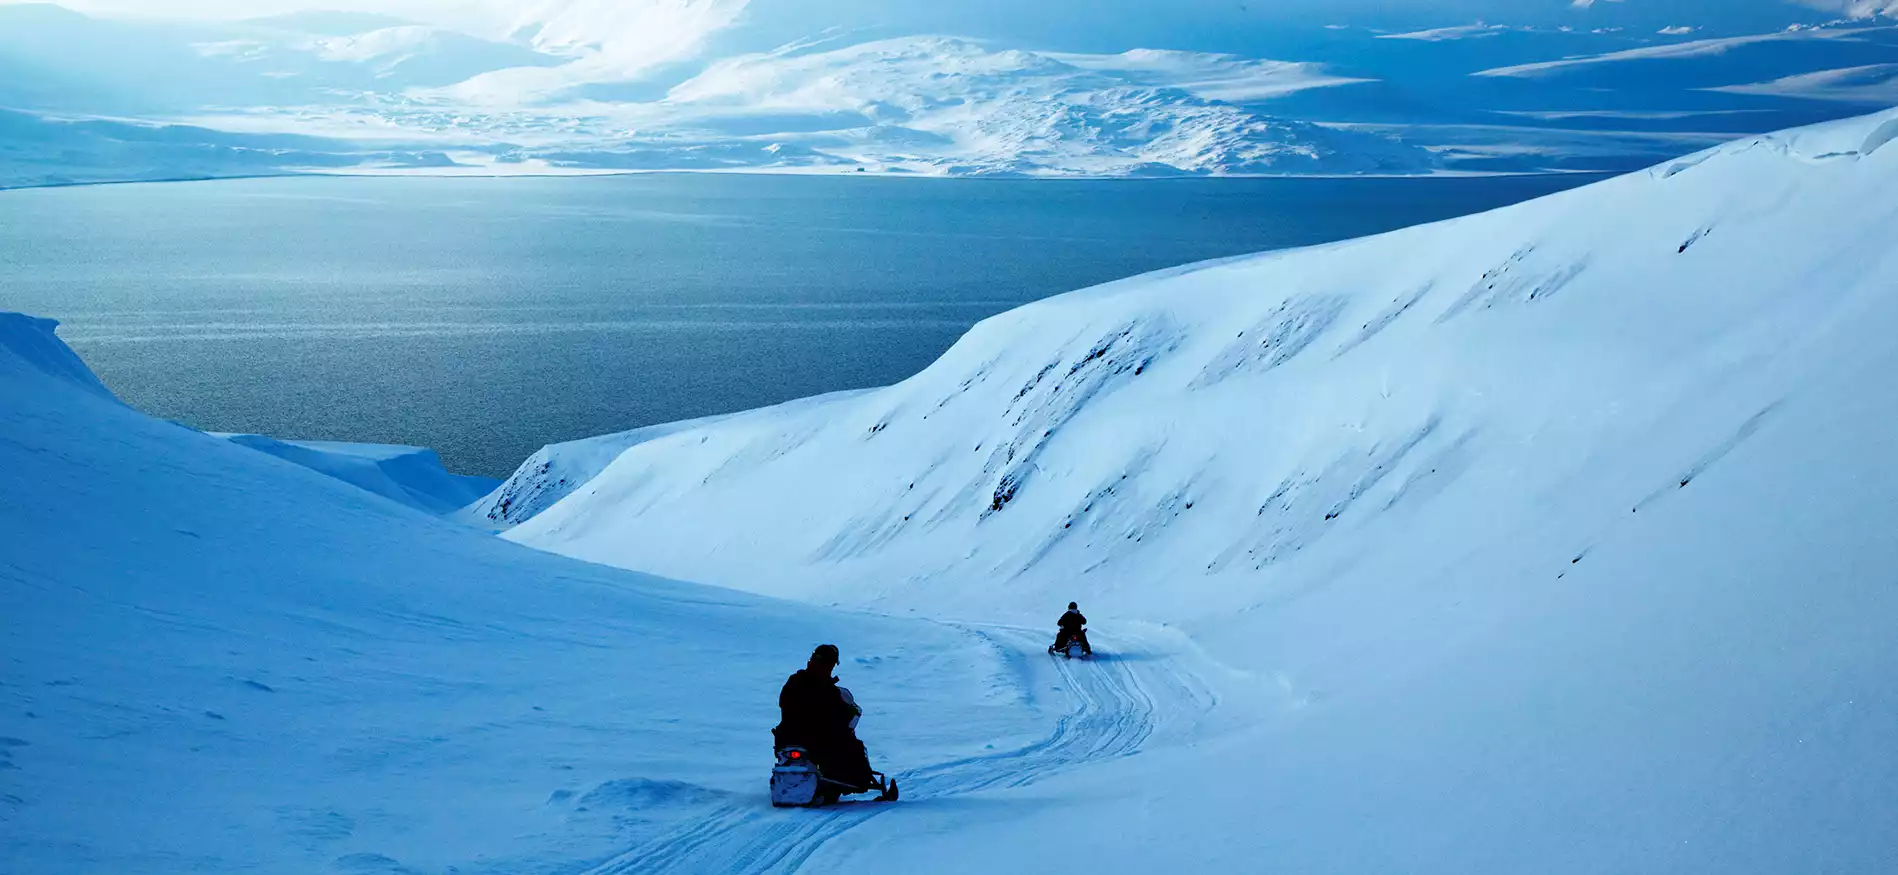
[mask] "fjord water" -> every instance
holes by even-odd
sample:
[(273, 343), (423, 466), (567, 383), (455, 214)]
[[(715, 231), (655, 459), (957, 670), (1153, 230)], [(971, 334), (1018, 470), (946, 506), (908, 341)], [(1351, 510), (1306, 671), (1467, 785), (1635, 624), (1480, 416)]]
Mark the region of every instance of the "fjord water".
[(959, 180), (715, 175), (497, 179), (298, 178), (0, 191), (0, 307), (61, 319), (61, 333), (118, 395), (143, 410), (208, 430), (257, 432), (288, 438), (404, 443), (436, 447), (454, 470), (501, 476), (542, 444), (895, 381), (919, 371), (979, 319), (1046, 296), (1142, 272), (1215, 257), (1339, 240), (1493, 208), (1596, 180), (1594, 176), (1438, 179)]

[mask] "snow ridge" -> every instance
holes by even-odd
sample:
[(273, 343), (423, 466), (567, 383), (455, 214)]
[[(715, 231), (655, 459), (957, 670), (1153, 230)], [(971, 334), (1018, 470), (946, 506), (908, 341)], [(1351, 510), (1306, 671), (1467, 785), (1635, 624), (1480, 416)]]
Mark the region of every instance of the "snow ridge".
[(17, 313), (0, 312), (0, 373), (11, 375), (30, 373), (52, 378), (96, 396), (117, 400), (71, 349), (58, 339), (55, 332), (58, 325), (56, 320), (32, 317)]
[(397, 502), (438, 516), (461, 510), (496, 488), (500, 482), (492, 478), (449, 474), (438, 455), (433, 449), (406, 446), (314, 441), (282, 441), (255, 434), (219, 434), (230, 442), (315, 470)]

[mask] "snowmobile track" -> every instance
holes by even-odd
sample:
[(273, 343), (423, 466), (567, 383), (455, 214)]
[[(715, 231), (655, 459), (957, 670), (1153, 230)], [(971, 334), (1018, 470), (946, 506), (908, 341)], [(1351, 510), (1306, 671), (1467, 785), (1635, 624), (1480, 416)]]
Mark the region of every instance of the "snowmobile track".
[[(1178, 693), (1182, 704), (1201, 711), (1211, 707), (1211, 701), (1196, 695), (1190, 679), (1165, 676), (1174, 669), (1168, 660), (1132, 661), (1108, 658), (1088, 660), (1054, 660), (1055, 669), (1074, 705), (1058, 719), (1047, 737), (1021, 748), (929, 765), (896, 776), (906, 798), (937, 798), (997, 788), (1021, 787), (1083, 765), (1135, 754), (1155, 732), (1158, 707), (1148, 685), (1154, 678), (1163, 682), (1154, 687)], [(722, 806), (625, 853), (585, 870), (583, 875), (623, 875), (676, 872), (796, 873), (825, 845), (871, 819), (899, 810), (902, 803), (850, 803), (818, 809), (780, 810), (745, 801)], [(966, 627), (967, 631), (1016, 652), (1033, 653), (1042, 649), (1042, 631), (1002, 627)]]

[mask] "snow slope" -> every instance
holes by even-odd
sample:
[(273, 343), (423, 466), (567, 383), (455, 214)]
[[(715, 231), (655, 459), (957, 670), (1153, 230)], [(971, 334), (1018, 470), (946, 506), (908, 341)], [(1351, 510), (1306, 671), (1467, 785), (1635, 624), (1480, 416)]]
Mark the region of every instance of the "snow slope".
[[(589, 482), (629, 448), (662, 437), (707, 426), (728, 417), (721, 415), (682, 422), (658, 425), (544, 447), (524, 461), (507, 480), (496, 483), (467, 510), (466, 517), (480, 525), (505, 529), (531, 518), (569, 495), (575, 489)], [(796, 401), (770, 408), (783, 415), (801, 407), (827, 403), (855, 393), (847, 392)]]
[(12, 380), (33, 380), (50, 379), (57, 382), (63, 390), (78, 390), (88, 395), (115, 402), (115, 397), (72, 350), (56, 338), (57, 321), (38, 319), (15, 313), (0, 313), (0, 375)]
[(449, 474), (435, 450), (406, 446), (320, 441), (282, 441), (254, 434), (216, 434), (232, 442), (298, 464), (414, 508), (436, 514), (446, 514), (466, 507), (500, 486), (500, 482), (491, 478)]
[(135, 412), (116, 401), (54, 335), (51, 321), (0, 313), (0, 469), (9, 472), (0, 522), (0, 867), (11, 873), (157, 873), (572, 872), (732, 809), (758, 814), (757, 831), (794, 822), (774, 815), (763, 799), (777, 684), (822, 640), (840, 644), (847, 660), (840, 674), (869, 708), (862, 727), (880, 762), (897, 771), (994, 760), (1038, 745), (1089, 697), (1046, 691), (1055, 673), (995, 645), (996, 632), (830, 611), (633, 574), (538, 553), (399, 505), (298, 465)]
[(1271, 700), (1242, 733), (1057, 779), (1028, 796), (993, 790), (962, 808), (868, 823), (808, 859), (820, 871), (1155, 870), (1666, 872), (1890, 871), (1898, 862), (1898, 700), (1893, 495), (1898, 495), (1898, 296), (1898, 110), (1734, 143), (1640, 173), (1491, 213), (1336, 245), (1194, 266), (1069, 294), (987, 320), (925, 372), (895, 387), (798, 409), (736, 416), (632, 446), (589, 482), (506, 537), (584, 559), (811, 599), (933, 614), (1044, 617), (1077, 597), (1102, 633), (1162, 620), (1232, 668), (1225, 687)]

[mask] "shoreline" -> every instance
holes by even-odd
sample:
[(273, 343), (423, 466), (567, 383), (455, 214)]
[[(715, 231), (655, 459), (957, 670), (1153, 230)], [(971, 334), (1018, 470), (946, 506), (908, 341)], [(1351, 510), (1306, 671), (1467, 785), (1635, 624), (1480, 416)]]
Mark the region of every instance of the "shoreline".
[(1443, 171), (1424, 173), (1343, 174), (1181, 174), (1142, 176), (1129, 175), (1009, 174), (960, 175), (843, 170), (824, 168), (734, 168), (578, 169), (523, 172), (442, 172), (438, 167), (421, 172), (398, 169), (341, 172), (322, 170), (286, 170), (281, 172), (53, 182), (22, 184), (0, 183), (0, 193), (8, 192), (149, 184), (160, 185), (268, 179), (362, 178), (511, 180), (516, 179), (565, 179), (659, 175), (720, 175), (908, 180), (1041, 182), (1157, 182), (1227, 180), (1360, 180), (1373, 181), (1532, 178), (1590, 176), (1609, 177), (1632, 172), (1628, 170), (1567, 170), (1553, 169), (1503, 172)]

